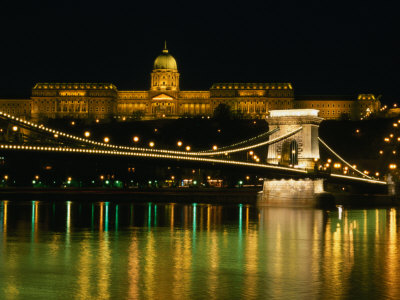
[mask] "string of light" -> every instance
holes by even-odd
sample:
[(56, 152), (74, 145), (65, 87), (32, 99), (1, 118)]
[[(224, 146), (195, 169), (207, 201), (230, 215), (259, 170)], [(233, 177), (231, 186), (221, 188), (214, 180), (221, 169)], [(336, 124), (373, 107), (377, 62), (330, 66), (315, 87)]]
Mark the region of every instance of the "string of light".
[(332, 149), (319, 137), (318, 138), (319, 142), (329, 150), (329, 151), (350, 168), (356, 172), (360, 174), (364, 177), (368, 177), (366, 178), (371, 179), (373, 178), (363, 173), (355, 168), (349, 163), (346, 161), (338, 154)]
[[(219, 148), (217, 148), (221, 151), (227, 149), (244, 144), (258, 139), (263, 138), (267, 136), (271, 135), (276, 132), (280, 130), (280, 128), (278, 127), (274, 128), (274, 129), (267, 132), (261, 134), (255, 137), (233, 144)], [(215, 150), (205, 150), (203, 151), (198, 151), (201, 153), (213, 152)]]
[(150, 153), (123, 151), (110, 150), (88, 149), (77, 148), (67, 147), (54, 147), (35, 145), (36, 146), (24, 145), (20, 145), (0, 144), (0, 149), (13, 150), (35, 151), (52, 152), (84, 153), (110, 155), (115, 156), (142, 157), (166, 159), (186, 160), (187, 161), (227, 164), (228, 165), (237, 165), (261, 168), (266, 169), (273, 169), (289, 171), (290, 172), (306, 174), (307, 170), (297, 168), (293, 168), (274, 165), (254, 163), (220, 159), (199, 157), (193, 157), (173, 155)]
[(240, 152), (248, 150), (275, 143), (296, 133), (302, 129), (302, 127), (299, 128), (282, 136), (276, 138), (270, 141), (266, 141), (256, 144), (240, 148), (227, 150), (224, 151), (222, 150), (210, 152), (189, 152), (179, 151), (160, 149), (154, 149), (135, 147), (131, 147), (115, 145), (104, 143), (98, 142), (88, 139), (79, 137), (49, 128), (43, 125), (38, 125), (32, 122), (27, 121), (13, 116), (9, 114), (6, 114), (0, 111), (0, 117), (8, 119), (14, 122), (18, 122), (30, 127), (50, 133), (53, 133), (55, 137), (61, 136), (69, 139), (97, 146), (106, 148), (121, 149), (133, 151), (138, 151), (154, 153), (177, 154), (187, 155), (192, 156), (203, 156), (226, 155), (232, 153)]

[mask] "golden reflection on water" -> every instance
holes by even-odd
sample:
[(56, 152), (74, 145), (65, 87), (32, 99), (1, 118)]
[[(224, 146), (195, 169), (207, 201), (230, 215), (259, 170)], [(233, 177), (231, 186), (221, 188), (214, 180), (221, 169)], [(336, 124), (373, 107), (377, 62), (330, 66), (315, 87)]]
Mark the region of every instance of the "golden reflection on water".
[(397, 212), (395, 208), (391, 208), (389, 212), (389, 217), (388, 219), (389, 223), (387, 227), (388, 231), (388, 241), (386, 265), (387, 265), (386, 272), (385, 280), (387, 283), (387, 298), (392, 299), (398, 299), (400, 292), (399, 274), (400, 268), (399, 250), (398, 233), (399, 228), (397, 222)]
[(7, 229), (7, 222), (8, 206), (8, 201), (6, 200), (7, 201), (3, 201), (3, 231), (4, 235), (6, 235)]
[[(207, 276), (208, 286), (208, 296), (212, 299), (217, 299), (218, 280), (219, 262), (219, 254), (218, 241), (217, 232), (208, 230), (207, 235), (208, 247), (207, 245), (208, 250), (207, 257), (208, 272)], [(211, 211), (211, 207), (209, 206), (207, 211)]]
[(145, 256), (144, 265), (144, 294), (147, 299), (154, 299), (155, 293), (157, 289), (155, 280), (156, 270), (156, 259), (157, 251), (155, 247), (154, 233), (151, 230), (146, 236), (144, 258)]
[[(63, 282), (39, 288), (34, 278), (24, 277), (24, 270), (34, 273), (41, 269), (47, 277), (53, 272), (67, 282), (72, 280), (75, 290), (69, 290), (71, 298), (88, 299), (102, 299), (127, 298), (132, 299), (183, 298), (202, 297), (214, 299), (247, 298), (270, 298), (283, 299), (302, 298), (319, 299), (352, 298), (357, 292), (366, 297), (381, 294), (390, 299), (400, 299), (399, 215), (396, 209), (349, 210), (341, 208), (330, 211), (307, 209), (269, 208), (255, 208), (246, 204), (230, 207), (228, 219), (225, 206), (205, 204), (181, 205), (176, 204), (162, 205), (146, 204), (141, 206), (120, 204), (120, 213), (113, 203), (99, 202), (93, 216), (97, 229), (90, 225), (91, 219), (80, 228), (77, 224), (85, 219), (78, 213), (74, 202), (62, 203), (64, 233), (49, 228), (50, 210), (42, 203), (31, 201), (25, 215), (17, 213), (17, 208), (2, 200), (0, 204), (0, 224), (3, 233), (0, 237), (0, 299), (12, 299), (25, 296), (24, 291), (48, 291), (55, 287), (63, 286)], [(134, 222), (133, 209), (138, 220)]]
[[(246, 213), (246, 230), (247, 234), (245, 248), (245, 259), (246, 257), (245, 266), (245, 276), (244, 289), (248, 291), (257, 291), (257, 281), (253, 279), (258, 276), (258, 269), (259, 253), (258, 244), (259, 240), (258, 231), (256, 230), (249, 229), (248, 221), (249, 213), (247, 206)], [(256, 296), (255, 294), (251, 296)]]
[(96, 269), (98, 274), (97, 291), (98, 291), (96, 299), (109, 299), (110, 297), (109, 289), (110, 281), (110, 268), (111, 258), (109, 242), (109, 233), (101, 231), (99, 233), (99, 246), (97, 260), (96, 258), (97, 265)]
[(18, 280), (18, 256), (17, 254), (18, 250), (18, 246), (13, 243), (6, 244), (7, 236), (7, 229), (8, 207), (8, 201), (3, 201), (2, 206), (3, 204), (3, 220), (0, 220), (3, 224), (3, 247), (4, 247), (2, 251), (7, 251), (9, 254), (7, 261), (6, 267), (7, 277), (5, 280), (4, 299), (18, 299), (20, 294), (19, 289), (20, 288)]
[(128, 263), (127, 267), (128, 283), (128, 293), (129, 299), (139, 299), (140, 297), (139, 281), (140, 269), (140, 256), (136, 234), (131, 234), (130, 244), (128, 250)]
[(78, 287), (78, 293), (75, 298), (82, 299), (90, 299), (92, 294), (91, 280), (92, 260), (91, 262), (92, 255), (90, 250), (89, 233), (85, 233), (83, 239), (80, 244), (80, 254), (78, 258), (78, 275), (77, 279)]

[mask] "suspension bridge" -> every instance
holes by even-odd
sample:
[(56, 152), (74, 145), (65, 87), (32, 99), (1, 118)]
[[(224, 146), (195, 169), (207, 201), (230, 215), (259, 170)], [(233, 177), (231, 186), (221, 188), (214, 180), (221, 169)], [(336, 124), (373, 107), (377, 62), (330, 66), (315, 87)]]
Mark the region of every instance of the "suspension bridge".
[[(120, 157), (130, 157), (138, 159), (165, 160), (200, 164), (205, 166), (214, 165), (244, 167), (258, 170), (265, 174), (271, 173), (280, 174), (285, 177), (322, 178), (329, 180), (338, 180), (349, 183), (356, 182), (374, 185), (387, 185), (387, 182), (371, 177), (355, 168), (338, 154), (318, 136), (318, 128), (322, 118), (318, 117), (318, 110), (309, 109), (295, 110), (281, 110), (271, 111), (267, 121), (269, 125), (269, 131), (242, 141), (213, 150), (185, 151), (116, 145), (85, 138), (29, 121), (0, 111), (0, 119), (4, 120), (8, 125), (4, 131), (0, 143), (0, 151), (9, 152), (48, 152), (61, 154), (66, 153), (79, 153), (92, 156), (97, 155)], [(320, 145), (328, 151), (351, 170), (354, 175), (323, 172), (318, 168), (318, 162), (320, 158), (319, 149)], [(268, 147), (266, 162), (251, 162), (232, 158), (232, 154), (242, 153), (262, 147)], [(15, 134), (22, 131), (35, 133), (36, 139), (29, 138), (30, 134)]]

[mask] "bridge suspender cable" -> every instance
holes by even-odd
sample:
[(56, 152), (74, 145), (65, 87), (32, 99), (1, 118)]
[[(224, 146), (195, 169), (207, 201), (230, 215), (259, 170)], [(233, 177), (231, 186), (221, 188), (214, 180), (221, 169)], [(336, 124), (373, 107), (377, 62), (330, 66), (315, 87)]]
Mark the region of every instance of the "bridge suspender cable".
[(291, 136), (295, 134), (303, 129), (303, 127), (300, 127), (288, 133), (278, 137), (272, 140), (265, 141), (260, 143), (254, 144), (247, 146), (235, 149), (228, 150), (224, 151), (215, 151), (211, 153), (201, 153), (203, 152), (192, 153), (192, 155), (200, 155), (198, 156), (205, 155), (213, 155), (226, 154), (244, 151), (251, 149), (257, 148), (262, 146), (267, 145), (273, 144)]
[[(274, 129), (249, 139), (233, 144), (219, 148), (217, 149), (221, 151), (227, 149), (237, 146), (245, 144), (261, 138), (271, 135), (276, 132), (280, 130), (280, 128), (278, 127), (274, 128)], [(198, 151), (202, 153), (215, 152), (215, 150), (206, 150), (202, 151)]]
[(324, 146), (326, 147), (328, 151), (329, 151), (334, 155), (341, 161), (354, 171), (369, 179), (372, 179), (372, 177), (368, 176), (355, 168), (350, 164), (346, 161), (338, 154), (332, 149), (319, 137), (318, 138), (319, 142)]

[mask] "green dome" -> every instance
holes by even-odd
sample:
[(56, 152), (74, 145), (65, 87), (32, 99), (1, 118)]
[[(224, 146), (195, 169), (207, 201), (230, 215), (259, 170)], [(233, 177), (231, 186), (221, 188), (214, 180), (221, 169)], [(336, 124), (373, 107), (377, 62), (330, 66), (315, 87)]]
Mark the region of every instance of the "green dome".
[(168, 51), (165, 47), (161, 54), (155, 59), (153, 69), (170, 69), (177, 70), (177, 64), (175, 59), (172, 55), (168, 53)]

